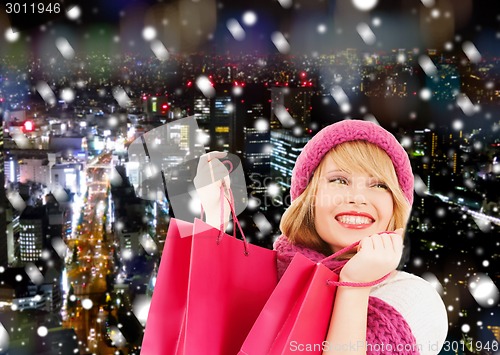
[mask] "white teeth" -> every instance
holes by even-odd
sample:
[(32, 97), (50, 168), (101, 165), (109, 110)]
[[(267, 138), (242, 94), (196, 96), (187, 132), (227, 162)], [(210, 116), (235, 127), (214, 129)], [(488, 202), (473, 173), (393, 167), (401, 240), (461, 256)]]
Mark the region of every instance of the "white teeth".
[(358, 224), (356, 225), (363, 224), (370, 224), (373, 222), (370, 218), (362, 216), (355, 216), (344, 215), (342, 216), (337, 217), (338, 221), (345, 224)]

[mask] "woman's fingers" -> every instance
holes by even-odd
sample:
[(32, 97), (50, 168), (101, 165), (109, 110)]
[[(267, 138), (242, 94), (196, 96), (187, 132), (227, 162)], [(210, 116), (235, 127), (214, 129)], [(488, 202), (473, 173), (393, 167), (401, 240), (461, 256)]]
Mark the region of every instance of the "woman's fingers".
[(201, 170), (205, 169), (213, 159), (221, 159), (227, 156), (227, 152), (212, 151), (212, 152), (207, 153), (200, 156), (198, 165), (197, 169), (198, 173)]
[(219, 159), (223, 158), (227, 156), (227, 152), (226, 152), (213, 151), (206, 154), (207, 156), (208, 161), (210, 162), (211, 160), (216, 158)]
[(403, 247), (402, 236), (397, 233), (378, 233), (361, 239), (358, 248), (358, 252), (362, 249), (366, 252), (373, 252), (385, 254), (389, 255), (398, 255), (402, 253)]
[(222, 179), (228, 176), (228, 171), (224, 164), (219, 160), (227, 156), (226, 152), (213, 151), (208, 153), (201, 156), (198, 163), (196, 175), (194, 179), (195, 186), (200, 187), (209, 185)]
[(377, 240), (378, 242), (377, 246), (385, 250), (386, 248), (390, 246), (387, 239), (385, 234), (380, 234), (382, 235), (378, 235)]
[(397, 230), (394, 232), (384, 232), (365, 237), (361, 239), (358, 247), (358, 251), (346, 264), (341, 272), (341, 278), (348, 281), (361, 282), (373, 281), (380, 278), (396, 269), (400, 261), (403, 248), (402, 230)]
[(217, 158), (213, 158), (209, 163), (209, 168), (211, 169), (212, 179), (211, 183), (212, 182), (218, 181), (223, 179), (230, 174), (226, 166)]

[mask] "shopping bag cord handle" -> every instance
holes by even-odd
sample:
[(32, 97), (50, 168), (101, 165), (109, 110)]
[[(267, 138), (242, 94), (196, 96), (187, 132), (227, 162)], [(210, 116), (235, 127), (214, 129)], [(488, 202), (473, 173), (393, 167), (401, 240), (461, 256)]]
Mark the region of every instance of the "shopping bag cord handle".
[[(234, 197), (231, 189), (227, 187), (223, 179), (220, 189), (221, 210), (220, 212), (221, 214), (219, 234), (217, 238), (217, 244), (219, 244), (221, 239), (224, 234), (224, 198), (226, 198), (229, 204), (233, 220), (233, 237), (236, 238), (236, 226), (237, 226), (242, 236), (244, 247), (244, 253), (247, 257), (249, 255), (248, 246), (248, 242), (243, 231), (239, 221), (236, 214), (234, 207)], [(224, 189), (226, 189), (229, 196), (225, 196)]]
[[(234, 167), (231, 161), (229, 160), (225, 160), (221, 162), (224, 164), (227, 164), (229, 173), (231, 173), (234, 169)], [(200, 202), (200, 219), (203, 220), (204, 218), (204, 209), (202, 204)], [(223, 203), (221, 206), (221, 219), (222, 221), (223, 209)], [(222, 200), (222, 190), (221, 192), (221, 202)], [(223, 185), (224, 184), (224, 180), (222, 180)], [(224, 227), (222, 226), (221, 230)], [(221, 187), (222, 189), (222, 186)], [(222, 225), (222, 222), (221, 224)]]
[(352, 249), (353, 249), (359, 245), (360, 241), (358, 241), (348, 246), (343, 248), (335, 253), (321, 260), (320, 259), (320, 263), (323, 263), (332, 259), (334, 259)]
[(330, 285), (338, 286), (359, 287), (368, 287), (376, 285), (382, 282), (387, 279), (390, 275), (392, 273), (389, 273), (374, 281), (366, 282), (345, 282), (339, 281), (327, 280), (327, 284)]
[[(382, 282), (390, 276), (390, 272), (384, 276), (374, 281), (358, 283), (354, 282), (342, 282), (330, 280), (326, 280), (328, 285), (340, 286), (357, 287), (368, 287), (376, 285)], [(359, 245), (360, 241), (358, 241), (346, 247), (327, 257), (321, 260), (320, 263), (324, 263), (324, 262), (335, 258), (356, 247)], [(333, 271), (337, 271), (340, 267)]]

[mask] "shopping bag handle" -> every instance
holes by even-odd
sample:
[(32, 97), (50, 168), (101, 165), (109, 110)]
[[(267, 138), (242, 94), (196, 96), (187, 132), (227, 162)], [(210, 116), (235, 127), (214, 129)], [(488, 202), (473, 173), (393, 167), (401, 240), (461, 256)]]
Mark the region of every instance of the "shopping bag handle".
[[(241, 233), (244, 244), (244, 253), (247, 257), (249, 255), (248, 246), (248, 242), (246, 238), (236, 214), (234, 206), (234, 197), (231, 189), (225, 185), (225, 179), (222, 179), (220, 189), (220, 223), (219, 234), (217, 238), (217, 244), (219, 244), (221, 239), (224, 234), (225, 230), (224, 225), (224, 198), (226, 198), (229, 204), (233, 220), (233, 237), (236, 238), (236, 225)], [(230, 160), (226, 159), (227, 160), (220, 161), (227, 166), (228, 172), (231, 173), (234, 169), (234, 165)], [(203, 205), (201, 205), (200, 215), (200, 219), (203, 220), (204, 216), (204, 212)], [(225, 195), (224, 190), (225, 188), (228, 193), (229, 197)]]
[[(224, 234), (224, 222), (223, 218), (224, 214), (224, 203), (223, 199), (226, 198), (229, 204), (233, 220), (233, 237), (236, 238), (236, 226), (237, 226), (241, 234), (243, 240), (244, 248), (244, 255), (247, 256), (249, 255), (248, 246), (248, 242), (246, 238), (236, 214), (234, 206), (234, 198), (231, 188), (227, 187), (223, 179), (220, 189), (221, 211), (221, 216), (219, 234), (217, 238), (217, 244), (219, 244), (221, 239)], [(228, 190), (227, 191), (229, 196), (224, 195), (224, 189)]]
[[(376, 285), (382, 282), (390, 276), (390, 272), (384, 276), (374, 281), (368, 282), (359, 282), (361, 283), (353, 282), (343, 282), (330, 280), (326, 280), (328, 285), (333, 285), (339, 287), (339, 286), (356, 287), (368, 287)], [(359, 245), (360, 241), (358, 241), (352, 244), (321, 260), (319, 263), (324, 263), (324, 262), (335, 258), (343, 254)], [(337, 271), (345, 264), (343, 264), (334, 270), (332, 271)]]
[[(229, 160), (225, 160), (221, 161), (223, 164), (227, 165), (228, 169), (228, 172), (231, 173), (234, 169), (233, 163)], [(202, 204), (200, 202), (200, 219), (203, 220), (204, 218), (204, 209)], [(224, 182), (224, 180), (221, 181)], [(222, 202), (222, 197), (221, 200)], [(222, 217), (222, 212), (221, 215)]]

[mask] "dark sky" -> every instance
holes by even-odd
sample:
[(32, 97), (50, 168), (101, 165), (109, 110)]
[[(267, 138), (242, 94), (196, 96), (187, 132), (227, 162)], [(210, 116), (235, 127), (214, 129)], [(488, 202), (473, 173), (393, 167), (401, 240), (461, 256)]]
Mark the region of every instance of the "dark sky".
[[(152, 9), (165, 9), (165, 16), (170, 16), (169, 25), (159, 29), (158, 39), (164, 41), (166, 46), (177, 47), (178, 52), (214, 49), (219, 53), (248, 51), (275, 52), (275, 48), (270, 39), (272, 32), (278, 31), (286, 35), (292, 49), (292, 54), (303, 54), (322, 53), (345, 48), (357, 48), (368, 51), (398, 48), (443, 48), (445, 42), (455, 42), (455, 48), (460, 49), (460, 43), (466, 40), (473, 41), (481, 53), (500, 55), (500, 0), (434, 0), (434, 7), (427, 7), (423, 4), (433, 0), (380, 0), (373, 10), (366, 12), (356, 9), (350, 0), (280, 0), (292, 4), (289, 8), (283, 7), (278, 0), (233, 1), (229, 0), (100, 0), (65, 0), (66, 6), (77, 5), (83, 10), (79, 20), (68, 20), (64, 15), (40, 17), (18, 17), (18, 24), (25, 33), (29, 32), (25, 27), (31, 27), (30, 31), (38, 36), (41, 23), (51, 20), (53, 27), (65, 27), (81, 36), (100, 25), (115, 29), (115, 33), (121, 36), (122, 43), (136, 42), (135, 50), (142, 51), (142, 30)], [(174, 21), (204, 20), (206, 10), (194, 11), (183, 18), (172, 12), (181, 2), (194, 4), (200, 9), (210, 8), (213, 14), (212, 25), (203, 27), (174, 25)], [(377, 42), (372, 46), (364, 44), (356, 30), (356, 25), (361, 22), (369, 24), (377, 37)], [(237, 41), (230, 34), (226, 25), (228, 19), (235, 19), (243, 26), (246, 35), (245, 40)], [(249, 10), (255, 12), (259, 21), (253, 26), (245, 26), (242, 22), (242, 15)], [(439, 17), (433, 19), (430, 12), (434, 9), (440, 9)], [(198, 37), (194, 45), (186, 46), (186, 41)], [(325, 25), (325, 33), (318, 33), (318, 25)], [(380, 19), (382, 24), (376, 27), (373, 23), (374, 19)], [(161, 27), (161, 17), (157, 17), (157, 27)], [(192, 31), (192, 38), (185, 38)], [(172, 34), (179, 37), (172, 41)], [(445, 18), (447, 13), (452, 15)]]

